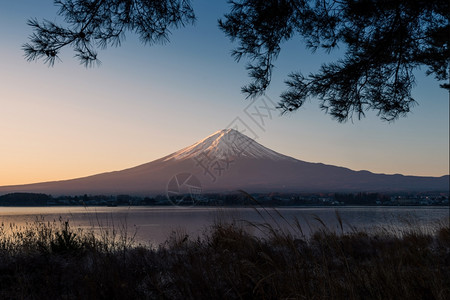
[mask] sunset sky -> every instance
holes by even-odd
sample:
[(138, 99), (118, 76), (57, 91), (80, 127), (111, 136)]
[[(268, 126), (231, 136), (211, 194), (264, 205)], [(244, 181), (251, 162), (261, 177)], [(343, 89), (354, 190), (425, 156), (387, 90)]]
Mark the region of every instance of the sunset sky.
[[(441, 176), (449, 173), (449, 94), (431, 77), (425, 77), (425, 67), (416, 72), (417, 84), (412, 93), (418, 104), (408, 116), (391, 123), (383, 122), (371, 111), (365, 119), (340, 124), (320, 110), (317, 101), (312, 100), (296, 113), (285, 117), (277, 113), (261, 129), (249, 119), (244, 110), (250, 103), (240, 91), (241, 86), (249, 82), (244, 60), (237, 64), (230, 55), (233, 45), (217, 27), (217, 20), (229, 9), (225, 1), (194, 1), (194, 8), (198, 19), (196, 25), (174, 31), (167, 45), (145, 46), (129, 33), (121, 47), (99, 51), (101, 66), (87, 69), (79, 64), (70, 48), (62, 50), (61, 62), (50, 68), (41, 61), (29, 63), (25, 60), (21, 48), (32, 31), (26, 24), (28, 18), (61, 20), (56, 14), (57, 9), (51, 0), (22, 0), (0, 2), (0, 108), (0, 185), (7, 185), (66, 179), (127, 168), (154, 160), (183, 148), (225, 127), (239, 116), (258, 136), (258, 142), (278, 152), (309, 162), (318, 162), (380, 173), (431, 176)], [(275, 102), (285, 86), (283, 82), (291, 71), (301, 71), (305, 74), (316, 71), (323, 62), (335, 60), (336, 56), (323, 53), (310, 54), (299, 39), (285, 44), (281, 51), (267, 96)]]

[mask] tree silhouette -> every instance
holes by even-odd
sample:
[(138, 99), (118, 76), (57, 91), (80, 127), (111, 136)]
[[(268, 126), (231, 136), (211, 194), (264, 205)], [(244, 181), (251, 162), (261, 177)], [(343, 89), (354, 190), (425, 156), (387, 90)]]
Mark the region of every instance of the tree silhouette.
[[(283, 43), (297, 36), (301, 36), (305, 43), (313, 52), (320, 48), (328, 52), (339, 47), (345, 50), (344, 56), (335, 62), (322, 65), (316, 74), (291, 73), (286, 81), (287, 90), (282, 93), (279, 105), (283, 113), (295, 111), (311, 98), (319, 99), (321, 108), (341, 122), (353, 118), (354, 113), (361, 119), (367, 110), (375, 110), (381, 118), (390, 121), (407, 114), (415, 103), (411, 91), (415, 83), (414, 70), (425, 65), (427, 75), (433, 75), (437, 81), (444, 81), (440, 87), (448, 89), (450, 57), (449, 43), (450, 35), (450, 5), (448, 0), (242, 0), (229, 2), (232, 10), (219, 21), (219, 26), (230, 39), (238, 42), (238, 47), (231, 53), (237, 61), (244, 57), (251, 61), (247, 66), (252, 81), (241, 89), (249, 98), (263, 94), (270, 84), (274, 62), (279, 54)], [(23, 46), (28, 61), (43, 58), (46, 63), (53, 65), (61, 48), (68, 45), (72, 46), (81, 62), (87, 66), (98, 60), (95, 49), (119, 45), (126, 31), (137, 32), (143, 43), (167, 42), (170, 29), (194, 23), (195, 17), (190, 0), (104, 0), (100, 1), (84, 0), (58, 0), (59, 14), (64, 16), (67, 26), (62, 27), (48, 21), (29, 20), (29, 24), (34, 30), (29, 43)]]
[(55, 5), (59, 6), (58, 14), (64, 17), (66, 23), (65, 27), (47, 20), (40, 22), (35, 19), (28, 20), (28, 25), (32, 27), (34, 31), (30, 38), (30, 42), (23, 45), (26, 58), (30, 61), (42, 58), (44, 62), (53, 66), (61, 49), (66, 46), (72, 46), (80, 62), (86, 66), (90, 66), (94, 62), (99, 62), (95, 48), (103, 49), (109, 46), (120, 46), (127, 31), (136, 33), (144, 44), (165, 43), (172, 29), (194, 23), (195, 16), (189, 0), (159, 0), (155, 1), (143, 0), (55, 0)]
[[(339, 46), (345, 49), (345, 56), (336, 62), (322, 65), (317, 73), (306, 76), (300, 73), (292, 73), (286, 82), (288, 89), (282, 93), (280, 107), (284, 113), (299, 109), (310, 98), (318, 98), (322, 109), (328, 112), (339, 121), (349, 120), (355, 112), (360, 119), (368, 109), (375, 109), (382, 119), (393, 120), (409, 112), (414, 100), (411, 96), (411, 89), (415, 82), (413, 70), (423, 65), (429, 68), (427, 74), (433, 74), (437, 80), (448, 80), (449, 50), (450, 29), (449, 24), (450, 9), (448, 0), (367, 0), (281, 1), (245, 0), (232, 3), (231, 13), (227, 14), (224, 19), (219, 21), (219, 25), (230, 38), (239, 42), (238, 48), (232, 54), (237, 60), (246, 55), (254, 62), (247, 66), (252, 82), (241, 90), (250, 97), (263, 93), (270, 83), (273, 64), (281, 49), (281, 44), (299, 34), (312, 51), (322, 48), (329, 52)], [(448, 89), (448, 84), (440, 85)]]

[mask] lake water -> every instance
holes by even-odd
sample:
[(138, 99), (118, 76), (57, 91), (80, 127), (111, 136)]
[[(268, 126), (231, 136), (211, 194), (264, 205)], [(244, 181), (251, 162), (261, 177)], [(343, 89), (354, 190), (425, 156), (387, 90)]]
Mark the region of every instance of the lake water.
[(344, 231), (351, 230), (352, 226), (361, 229), (373, 229), (380, 226), (401, 231), (413, 225), (430, 231), (437, 222), (449, 222), (449, 207), (317, 207), (279, 208), (276, 211), (272, 209), (236, 208), (194, 207), (190, 208), (172, 207), (0, 207), (0, 221), (6, 225), (13, 224), (20, 226), (39, 220), (51, 221), (68, 220), (73, 227), (98, 230), (108, 228), (114, 228), (119, 231), (126, 231), (131, 235), (135, 234), (136, 242), (156, 245), (165, 241), (171, 233), (175, 231), (195, 237), (201, 236), (204, 231), (216, 222), (230, 222), (234, 220), (242, 224), (255, 234), (259, 234), (259, 230), (246, 222), (259, 223), (269, 223), (276, 227), (283, 228), (288, 230), (294, 219), (298, 220), (306, 237), (311, 232), (322, 226), (318, 218), (332, 230), (341, 231), (336, 215), (336, 211), (344, 222)]

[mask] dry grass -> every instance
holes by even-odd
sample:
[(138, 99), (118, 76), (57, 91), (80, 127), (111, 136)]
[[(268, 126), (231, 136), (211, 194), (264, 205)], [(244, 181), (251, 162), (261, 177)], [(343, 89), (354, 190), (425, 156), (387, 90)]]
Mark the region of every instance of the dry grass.
[[(238, 223), (216, 223), (200, 238), (192, 238), (181, 232), (174, 233), (165, 243), (155, 248), (135, 244), (131, 238), (117, 236), (115, 231), (103, 231), (99, 236), (92, 232), (71, 228), (68, 222), (46, 222), (38, 220), (21, 228), (0, 226), (0, 299), (351, 299), (450, 299), (450, 230), (447, 224), (441, 224), (432, 232), (420, 230), (411, 226), (408, 231), (398, 232), (391, 228), (370, 232), (354, 230), (350, 233), (330, 231), (323, 223), (322, 228), (306, 238), (298, 222), (289, 223), (289, 231), (281, 230), (282, 225), (252, 224), (263, 234), (253, 235)], [(287, 226), (287, 221), (274, 212), (271, 217)], [(342, 227), (342, 221), (337, 215), (338, 220)]]

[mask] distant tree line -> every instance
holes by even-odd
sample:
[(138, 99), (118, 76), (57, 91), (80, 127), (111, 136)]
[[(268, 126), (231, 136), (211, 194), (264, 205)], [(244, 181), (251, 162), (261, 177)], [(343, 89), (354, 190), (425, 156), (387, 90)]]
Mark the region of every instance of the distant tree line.
[(390, 196), (378, 193), (361, 193), (351, 194), (338, 193), (334, 195), (334, 199), (337, 201), (342, 202), (349, 205), (376, 205), (377, 201), (382, 203), (388, 201), (390, 201)]
[[(449, 194), (447, 193), (409, 194), (405, 193), (389, 194), (371, 192), (349, 193), (255, 193), (250, 195), (236, 192), (227, 194), (213, 193), (200, 195), (194, 199), (190, 199), (188, 194), (185, 198), (190, 200), (183, 203), (177, 203), (177, 205), (216, 206), (291, 206), (315, 206), (350, 205), (439, 205), (448, 204)], [(0, 196), (0, 206), (167, 206), (175, 204), (169, 200), (166, 195), (147, 196), (125, 195), (92, 195), (62, 196), (54, 197), (50, 195), (35, 193), (12, 193)]]
[(44, 206), (48, 205), (48, 203), (52, 198), (50, 195), (34, 193), (13, 193), (0, 196), (0, 205), (5, 206)]

